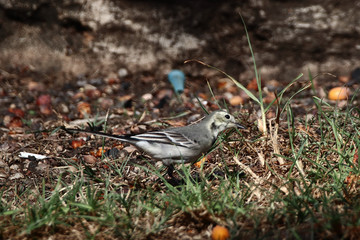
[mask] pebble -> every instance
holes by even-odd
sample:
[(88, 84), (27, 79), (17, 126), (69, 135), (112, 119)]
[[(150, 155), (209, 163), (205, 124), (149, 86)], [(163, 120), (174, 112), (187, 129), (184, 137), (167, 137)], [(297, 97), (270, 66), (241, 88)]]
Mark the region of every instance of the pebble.
[(16, 170), (14, 171), (19, 170), (19, 165), (15, 164), (11, 165), (10, 168), (12, 170)]
[(17, 179), (24, 178), (24, 175), (21, 173), (16, 173), (14, 174), (9, 177), (9, 180), (13, 180)]
[(143, 95), (142, 96), (141, 98), (145, 101), (148, 101), (152, 99), (153, 97), (154, 96), (150, 93), (147, 93)]
[(44, 84), (39, 82), (37, 82), (30, 80), (32, 81), (29, 81), (27, 86), (29, 91), (44, 91), (46, 89)]
[(102, 97), (98, 99), (98, 101), (103, 109), (107, 109), (114, 105), (114, 100), (110, 98), (108, 98)]
[(62, 152), (64, 149), (65, 148), (61, 145), (58, 145), (56, 148), (57, 153), (58, 152)]
[(120, 68), (118, 71), (118, 76), (121, 78), (125, 77), (129, 74), (128, 73), (127, 69), (123, 68)]
[(91, 155), (84, 155), (83, 158), (86, 163), (91, 164), (95, 164), (97, 160), (96, 157), (95, 157)]

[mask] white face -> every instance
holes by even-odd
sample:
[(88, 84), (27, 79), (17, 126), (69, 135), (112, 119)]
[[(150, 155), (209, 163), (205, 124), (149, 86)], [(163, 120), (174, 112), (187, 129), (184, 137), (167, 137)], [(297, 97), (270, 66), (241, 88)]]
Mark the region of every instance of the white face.
[(232, 128), (245, 128), (239, 124), (237, 124), (235, 119), (234, 116), (233, 116), (225, 111), (220, 111), (222, 110), (214, 112), (210, 116), (210, 120), (209, 125), (210, 129), (213, 134), (214, 137), (217, 137), (219, 133), (227, 129)]
[(219, 111), (215, 113), (214, 117), (215, 121), (219, 123), (220, 127), (221, 125), (223, 129), (222, 130), (229, 128), (237, 127), (236, 121), (234, 117), (230, 114), (224, 111)]

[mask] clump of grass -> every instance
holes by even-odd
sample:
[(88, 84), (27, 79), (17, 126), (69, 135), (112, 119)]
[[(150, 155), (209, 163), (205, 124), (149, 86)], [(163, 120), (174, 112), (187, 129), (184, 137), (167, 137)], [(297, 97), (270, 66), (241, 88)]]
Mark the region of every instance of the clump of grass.
[[(234, 165), (225, 171), (226, 175), (217, 175), (215, 170), (207, 174), (200, 174), (196, 179), (191, 173), (191, 166), (180, 166), (184, 183), (178, 186), (173, 186), (163, 179), (161, 172), (151, 164), (141, 167), (141, 171), (162, 180), (155, 182), (146, 178), (132, 184), (115, 179), (126, 179), (126, 169), (123, 164), (109, 164), (110, 169), (99, 177), (80, 162), (73, 166), (78, 170), (67, 173), (67, 179), (63, 175), (56, 181), (43, 180), (37, 191), (17, 191), (20, 195), (9, 195), (7, 190), (2, 190), (2, 194), (0, 223), (2, 228), (1, 233), (4, 238), (20, 239), (31, 236), (43, 237), (63, 233), (70, 229), (74, 230), (72, 237), (120, 239), (168, 238), (176, 232), (181, 235), (208, 237), (213, 226), (220, 224), (228, 227), (232, 237), (237, 238), (349, 238), (358, 236), (360, 207), (359, 194), (359, 164), (355, 156), (359, 145), (359, 109), (350, 102), (345, 110), (334, 107), (315, 97), (314, 100), (317, 110), (312, 118), (299, 118), (295, 116), (290, 102), (285, 109), (285, 129), (278, 128), (279, 151), (277, 155), (268, 153), (273, 149), (263, 149), (264, 167), (258, 162), (246, 162), (246, 157), (258, 158), (256, 154), (252, 153), (253, 149), (259, 151), (263, 141), (252, 141), (252, 149), (246, 147), (247, 143), (235, 142), (227, 147), (237, 160), (244, 164), (257, 176), (257, 181), (248, 171)], [(301, 160), (303, 173), (299, 171), (295, 164)], [(229, 158), (223, 161), (229, 165), (233, 160), (230, 155), (223, 155)], [(284, 165), (278, 165), (277, 157), (284, 159)], [(285, 154), (284, 149), (290, 149), (289, 153)]]

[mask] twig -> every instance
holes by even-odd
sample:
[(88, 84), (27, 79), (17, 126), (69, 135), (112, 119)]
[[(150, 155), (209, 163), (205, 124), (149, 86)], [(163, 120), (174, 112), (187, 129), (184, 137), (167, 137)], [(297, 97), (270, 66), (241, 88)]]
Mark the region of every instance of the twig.
[(277, 122), (275, 122), (275, 126), (273, 127), (272, 128), (271, 118), (269, 121), (269, 129), (270, 137), (273, 147), (273, 149), (274, 153), (278, 155), (277, 159), (278, 159), (279, 164), (281, 165), (285, 164), (284, 160), (280, 157), (279, 158), (280, 152), (278, 141), (278, 130), (279, 126)]
[(254, 178), (256, 183), (259, 184), (261, 184), (263, 181), (260, 177), (255, 174), (250, 168), (250, 167), (247, 166), (240, 162), (236, 156), (233, 157), (233, 158), (236, 163), (244, 170)]

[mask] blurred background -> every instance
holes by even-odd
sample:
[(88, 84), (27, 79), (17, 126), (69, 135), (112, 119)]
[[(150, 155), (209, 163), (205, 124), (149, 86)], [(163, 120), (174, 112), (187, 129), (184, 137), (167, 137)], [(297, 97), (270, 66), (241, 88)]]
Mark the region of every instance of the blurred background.
[(254, 77), (251, 55), (240, 13), (247, 26), (258, 67), (264, 79), (275, 79), (284, 83), (289, 82), (302, 72), (306, 74), (310, 70), (314, 75), (323, 72), (329, 72), (336, 75), (345, 75), (360, 64), (360, 1), (352, 1), (324, 0), (320, 1), (306, 0), (297, 1), (277, 0), (250, 0), (236, 1), (196, 0), (198, 1), (182, 0), (68, 0), (64, 1), (36, 0), (23, 1), (9, 0), (0, 0), (0, 68), (5, 71), (24, 68), (50, 75), (63, 76), (58, 81), (82, 75), (93, 76), (106, 76), (110, 73), (150, 74), (157, 77), (164, 76), (172, 69), (181, 69), (189, 76), (201, 76), (210, 77), (213, 73), (210, 69), (195, 63), (183, 64), (186, 59), (197, 59), (222, 69), (244, 84)]

